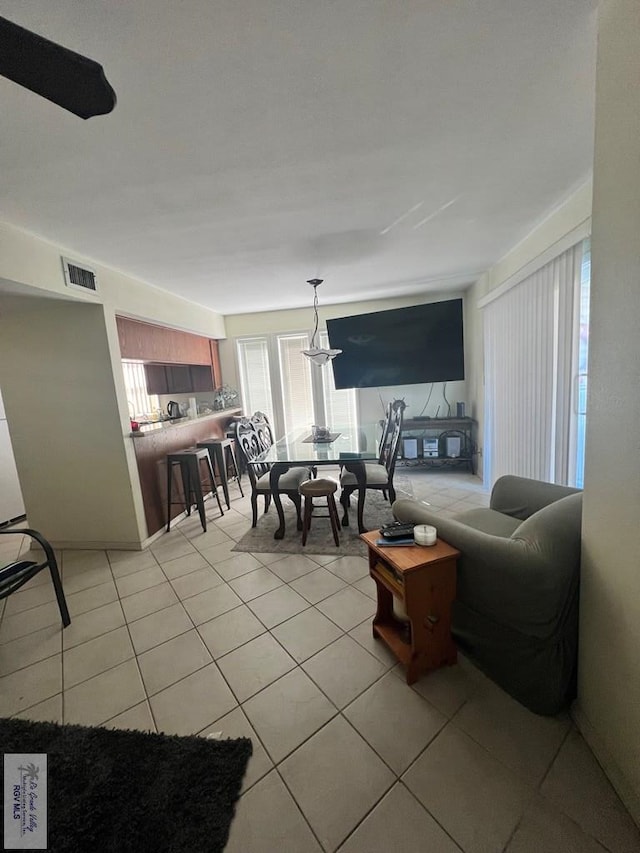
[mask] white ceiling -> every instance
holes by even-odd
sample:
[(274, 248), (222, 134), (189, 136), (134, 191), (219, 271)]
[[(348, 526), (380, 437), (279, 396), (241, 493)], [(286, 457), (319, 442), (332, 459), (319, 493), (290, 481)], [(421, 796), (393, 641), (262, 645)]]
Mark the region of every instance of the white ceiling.
[(592, 162), (595, 64), (596, 0), (205, 0), (28, 0), (0, 0), (0, 14), (100, 62), (119, 99), (113, 114), (84, 121), (0, 77), (0, 218), (96, 260), (225, 314), (310, 305), (312, 295), (304, 280), (317, 276), (326, 280), (318, 295), (322, 304), (464, 286), (497, 260), (589, 176)]

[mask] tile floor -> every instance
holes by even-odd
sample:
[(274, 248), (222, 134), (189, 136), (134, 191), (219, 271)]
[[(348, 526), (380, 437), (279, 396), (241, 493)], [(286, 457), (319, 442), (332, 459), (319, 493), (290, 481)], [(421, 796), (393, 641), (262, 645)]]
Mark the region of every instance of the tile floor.
[[(195, 519), (186, 519), (145, 552), (62, 552), (60, 565), (73, 624), (62, 633), (50, 581), (45, 572), (5, 602), (0, 624), (0, 715), (176, 733), (251, 737), (254, 747), (227, 850), (231, 853), (305, 853), (309, 851), (436, 853), (507, 851), (513, 853), (629, 853), (640, 850), (640, 836), (569, 717), (541, 718), (521, 707), (462, 658), (457, 666), (437, 671), (408, 688), (390, 653), (372, 638), (370, 622), (374, 611), (374, 591), (364, 558), (309, 555), (250, 554), (230, 551), (251, 523), (249, 501), (237, 498), (222, 519), (212, 507), (207, 534)], [(399, 468), (399, 474), (410, 477), (415, 495), (445, 515), (488, 503), (480, 482), (468, 474)], [(28, 545), (2, 539), (0, 564)]]

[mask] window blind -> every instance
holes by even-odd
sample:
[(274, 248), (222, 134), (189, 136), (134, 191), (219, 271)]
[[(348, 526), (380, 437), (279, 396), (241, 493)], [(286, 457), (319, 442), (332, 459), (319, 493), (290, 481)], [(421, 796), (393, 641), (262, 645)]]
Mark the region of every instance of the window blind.
[(122, 365), (130, 417), (134, 419), (149, 416), (159, 408), (159, 397), (155, 395), (149, 395), (147, 391), (146, 376), (143, 362), (123, 360)]
[(248, 417), (257, 411), (265, 413), (273, 425), (274, 408), (271, 390), (268, 344), (267, 338), (240, 339), (237, 344), (238, 358), (243, 406), (243, 410)]
[[(331, 364), (317, 368), (301, 352), (310, 346), (310, 334), (305, 332), (266, 335), (259, 337), (237, 339), (237, 348), (240, 382), (244, 411), (250, 413), (260, 410), (267, 414), (277, 436), (296, 430), (309, 429), (313, 423), (356, 429), (358, 422), (355, 389), (336, 391)], [(329, 345), (326, 332), (320, 334), (321, 347)]]
[(572, 247), (484, 307), (485, 367), (485, 425), (484, 472), (485, 482), (492, 482), (505, 473), (565, 484), (569, 481), (575, 419), (572, 414), (572, 389), (575, 364), (576, 315), (575, 304), (579, 296), (582, 247), (581, 243)]
[(314, 414), (311, 365), (308, 359), (302, 354), (302, 350), (309, 348), (309, 336), (306, 334), (278, 335), (278, 347), (280, 366), (281, 387), (285, 429), (287, 433), (293, 430), (311, 426), (315, 421)]
[[(356, 399), (355, 389), (336, 390), (334, 380), (333, 369), (330, 363), (321, 368), (325, 414), (325, 424), (330, 427), (342, 426), (355, 431), (358, 426)], [(323, 331), (320, 335), (320, 345), (325, 348), (329, 346), (328, 335)]]

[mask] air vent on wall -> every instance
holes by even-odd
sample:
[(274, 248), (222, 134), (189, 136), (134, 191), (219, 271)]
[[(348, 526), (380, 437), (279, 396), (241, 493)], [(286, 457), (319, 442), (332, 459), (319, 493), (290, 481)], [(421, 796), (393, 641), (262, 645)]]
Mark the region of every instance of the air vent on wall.
[(97, 281), (95, 271), (90, 269), (85, 266), (81, 266), (74, 262), (66, 258), (62, 257), (63, 268), (64, 270), (65, 282), (68, 287), (77, 288), (82, 290), (96, 292), (97, 290)]

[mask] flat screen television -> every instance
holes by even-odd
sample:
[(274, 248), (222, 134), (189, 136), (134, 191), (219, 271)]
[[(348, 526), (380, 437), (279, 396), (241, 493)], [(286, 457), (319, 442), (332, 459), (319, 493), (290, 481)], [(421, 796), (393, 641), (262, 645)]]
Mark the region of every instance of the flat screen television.
[(340, 348), (343, 352), (332, 361), (336, 389), (359, 388), (460, 380), (464, 379), (463, 313), (461, 298), (403, 308), (327, 320), (327, 330), (331, 348)]

